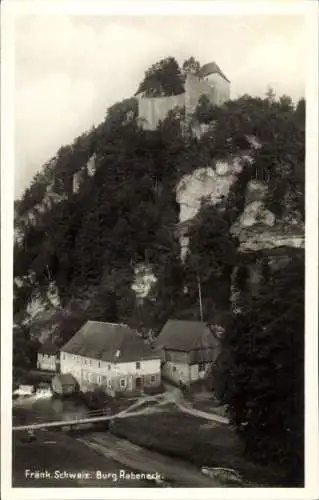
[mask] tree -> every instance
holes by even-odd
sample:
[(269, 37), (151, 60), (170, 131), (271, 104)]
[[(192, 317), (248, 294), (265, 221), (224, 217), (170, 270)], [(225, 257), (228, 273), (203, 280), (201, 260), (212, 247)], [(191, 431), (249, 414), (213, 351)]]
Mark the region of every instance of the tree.
[(266, 98), (269, 102), (270, 103), (274, 103), (275, 99), (275, 93), (272, 87), (270, 86), (268, 86), (266, 93)]
[(212, 104), (207, 96), (205, 94), (200, 97), (196, 108), (194, 117), (201, 123), (207, 124), (211, 122), (220, 118), (221, 114), (218, 107)]
[(285, 112), (291, 112), (294, 110), (294, 106), (291, 97), (286, 95), (282, 95), (279, 99), (278, 104), (281, 110)]
[(200, 63), (192, 56), (191, 57), (184, 61), (183, 65), (182, 66), (182, 73), (184, 77), (185, 78), (187, 74), (191, 74), (198, 75), (199, 72), (201, 67)]
[(39, 342), (36, 340), (30, 338), (29, 331), (27, 327), (23, 325), (16, 325), (13, 329), (13, 364), (14, 368), (23, 369), (29, 368), (34, 368), (36, 365), (37, 353), (39, 346)]
[(228, 329), (225, 336), (224, 347), (231, 355), (226, 372), (227, 381), (223, 399), (227, 406), (230, 418), (244, 442), (247, 454), (257, 461), (278, 465), (286, 471), (288, 481), (298, 484), (303, 482), (303, 448), (304, 400), (304, 257), (300, 258), (296, 256), (287, 267), (274, 273), (253, 304), (252, 308), (245, 314), (237, 315), (233, 323)]
[(144, 79), (141, 83), (136, 94), (143, 93), (148, 97), (167, 96), (180, 94), (184, 92), (183, 80), (179, 66), (175, 58), (171, 57), (164, 58), (157, 63), (153, 65), (146, 71)]
[(191, 289), (197, 292), (197, 279), (199, 278), (203, 287), (205, 307), (206, 312), (209, 316), (215, 309), (228, 309), (229, 305), (229, 298), (230, 276), (233, 268), (236, 264), (237, 260), (237, 252), (236, 243), (229, 233), (228, 218), (216, 207), (203, 205), (193, 225), (189, 231), (190, 242), (189, 245), (189, 255), (186, 262), (186, 272), (188, 277), (186, 284)]
[(300, 98), (296, 106), (295, 113), (295, 117), (298, 124), (304, 127), (305, 121), (306, 106), (306, 102), (304, 98)]

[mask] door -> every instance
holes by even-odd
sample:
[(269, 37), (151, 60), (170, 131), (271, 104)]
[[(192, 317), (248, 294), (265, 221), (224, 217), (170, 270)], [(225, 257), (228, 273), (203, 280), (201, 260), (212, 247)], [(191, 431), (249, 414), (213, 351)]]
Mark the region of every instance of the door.
[(142, 379), (141, 377), (137, 377), (135, 381), (136, 387), (137, 390), (141, 390), (143, 388), (143, 384)]

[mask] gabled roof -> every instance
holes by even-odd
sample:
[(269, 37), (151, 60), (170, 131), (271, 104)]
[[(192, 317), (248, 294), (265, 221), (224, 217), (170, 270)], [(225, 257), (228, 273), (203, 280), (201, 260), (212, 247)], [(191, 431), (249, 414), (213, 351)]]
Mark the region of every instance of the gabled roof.
[(201, 70), (200, 68), (199, 76), (202, 77), (208, 76), (208, 75), (216, 73), (223, 77), (226, 81), (230, 83), (230, 81), (224, 74), (219, 67), (215, 62), (211, 62), (202, 66)]
[(159, 355), (154, 352), (128, 325), (122, 324), (117, 324), (93, 321), (87, 321), (82, 327), (61, 349), (61, 351), (77, 355), (99, 360), (111, 362), (123, 362), (136, 361), (150, 359), (159, 359)]
[(46, 354), (53, 355), (57, 354), (59, 350), (57, 346), (51, 342), (50, 341), (46, 341), (40, 346), (38, 352), (42, 354)]
[(57, 374), (56, 376), (59, 380), (61, 382), (62, 386), (69, 386), (69, 385), (73, 386), (77, 386), (78, 382), (77, 381), (73, 376), (72, 374), (68, 373), (64, 373), (62, 374)]
[(178, 351), (189, 352), (194, 349), (207, 348), (216, 348), (219, 342), (210, 330), (205, 322), (197, 321), (173, 320), (168, 320), (161, 331), (157, 339), (157, 343), (165, 349), (178, 350)]

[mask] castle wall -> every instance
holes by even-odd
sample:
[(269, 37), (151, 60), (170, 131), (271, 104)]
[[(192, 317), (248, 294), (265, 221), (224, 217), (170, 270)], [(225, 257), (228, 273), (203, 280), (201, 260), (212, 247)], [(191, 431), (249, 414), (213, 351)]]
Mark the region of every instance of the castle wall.
[(192, 74), (188, 74), (185, 83), (185, 93), (176, 96), (154, 97), (149, 97), (137, 96), (138, 102), (138, 116), (141, 121), (144, 129), (152, 130), (156, 129), (160, 121), (162, 121), (167, 117), (168, 113), (176, 107), (185, 108), (186, 116), (192, 115), (195, 111), (199, 100), (202, 95), (206, 95), (213, 104), (220, 105), (230, 99), (230, 83), (218, 74), (209, 75), (207, 78), (201, 78)]
[(176, 107), (180, 107), (184, 108), (185, 104), (185, 93), (174, 96), (158, 97), (147, 98), (149, 97), (138, 97), (138, 113), (139, 119), (144, 120), (143, 127), (144, 129), (155, 130), (161, 120), (162, 121), (167, 117), (168, 113)]

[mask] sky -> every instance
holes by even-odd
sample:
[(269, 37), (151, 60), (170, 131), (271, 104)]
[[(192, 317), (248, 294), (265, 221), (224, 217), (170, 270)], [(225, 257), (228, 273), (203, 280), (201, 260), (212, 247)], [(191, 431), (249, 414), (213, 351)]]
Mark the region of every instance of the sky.
[(75, 16), (63, 14), (20, 15), (15, 22), (15, 197), (20, 197), (34, 175), (48, 159), (55, 155), (60, 146), (73, 142), (74, 138), (102, 121), (109, 106), (134, 94), (148, 67), (164, 57), (173, 56), (181, 63), (192, 55), (203, 64), (215, 60), (231, 82), (231, 97), (235, 98), (245, 93), (263, 96), (270, 85), (278, 95), (287, 94), (296, 100), (304, 95), (306, 47), (305, 19), (300, 15), (270, 15), (230, 16), (220, 15), (202, 16)]

